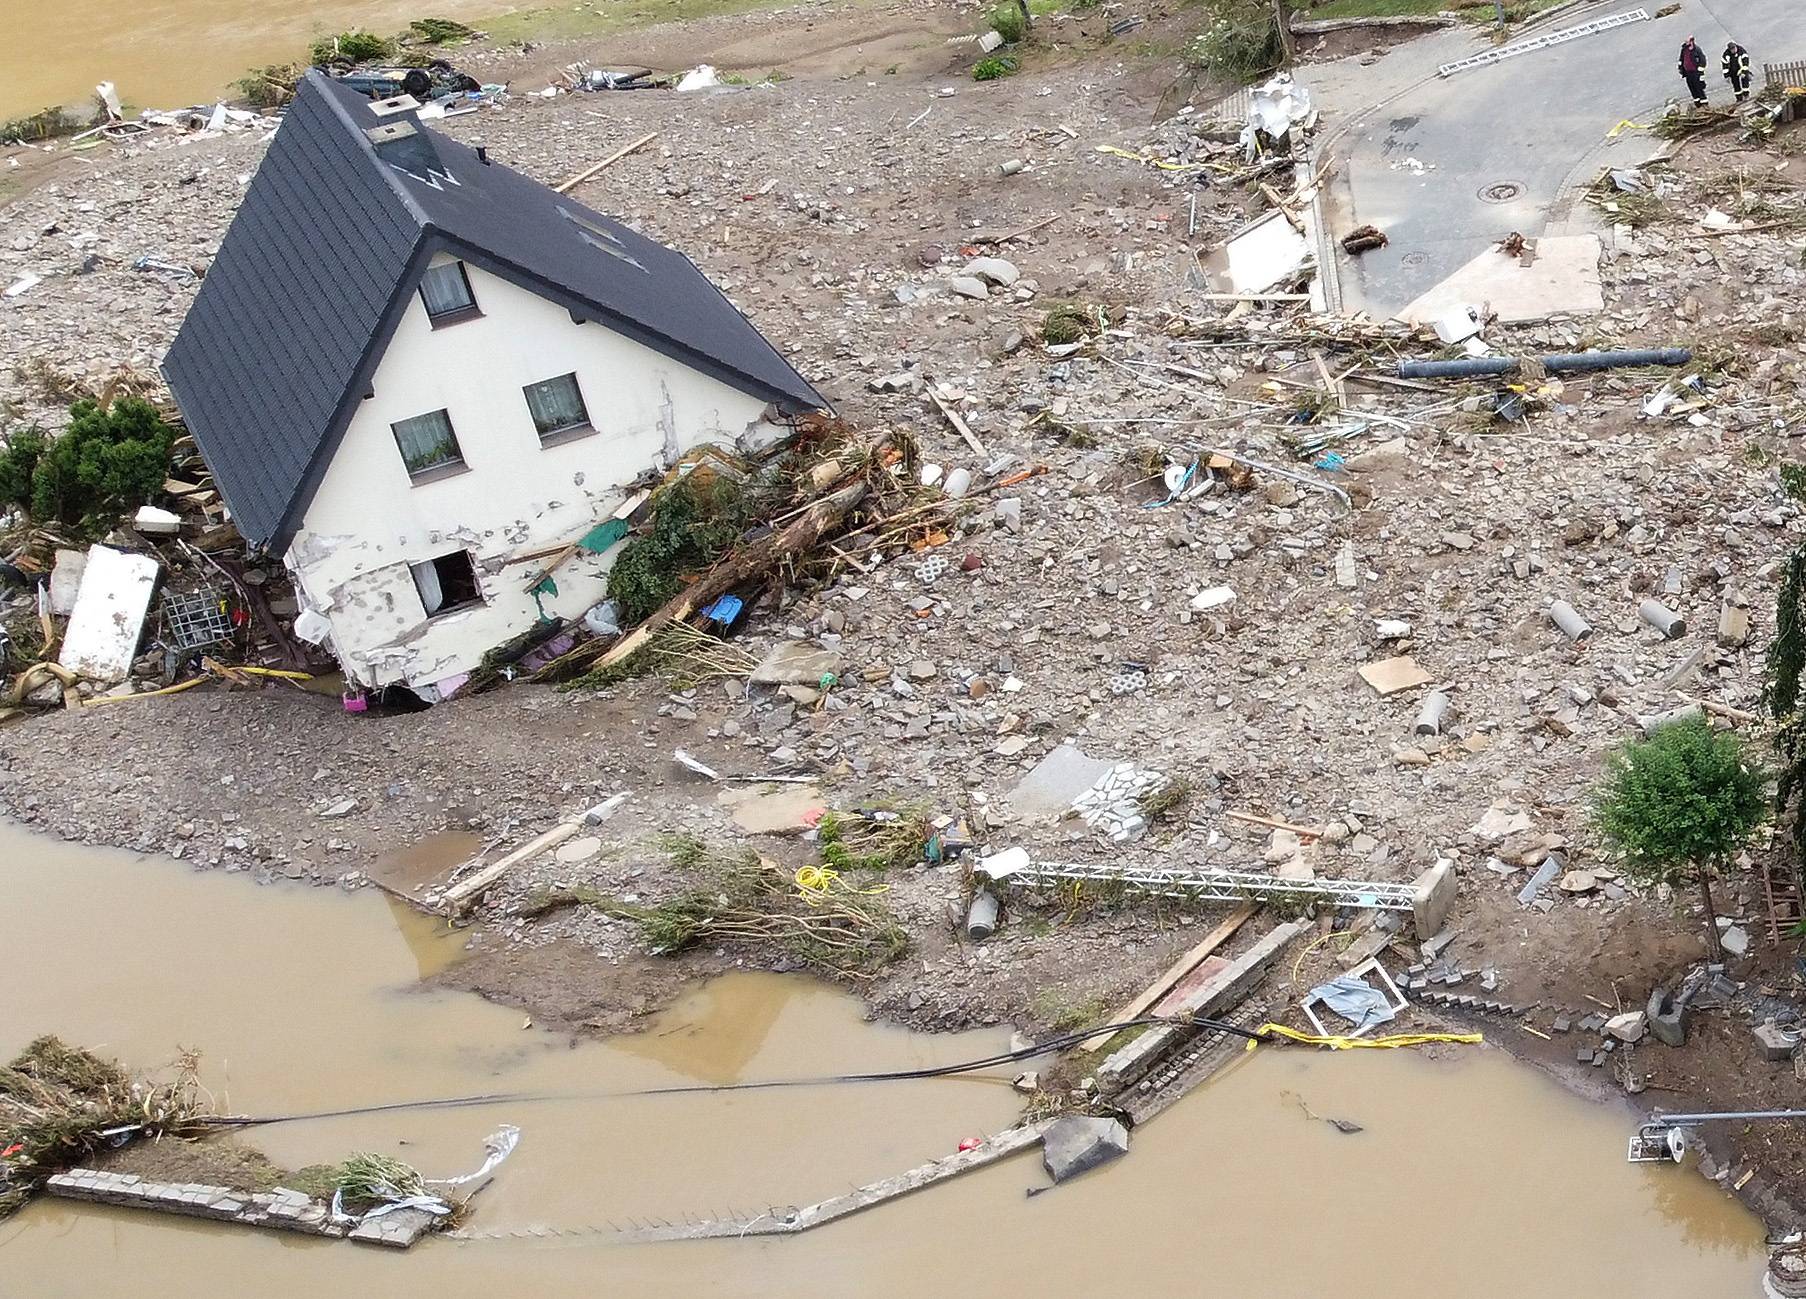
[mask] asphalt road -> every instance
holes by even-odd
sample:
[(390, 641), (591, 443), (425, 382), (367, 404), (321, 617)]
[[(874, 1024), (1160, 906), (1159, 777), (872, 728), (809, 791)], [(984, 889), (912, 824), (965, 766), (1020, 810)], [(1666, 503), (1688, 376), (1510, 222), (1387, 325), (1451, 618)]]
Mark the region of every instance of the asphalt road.
[[(1679, 14), (1626, 26), (1419, 84), (1351, 123), (1328, 150), (1338, 166), (1326, 197), (1332, 236), (1369, 222), (1387, 233), (1390, 245), (1357, 258), (1340, 257), (1344, 309), (1393, 314), (1514, 229), (1530, 237), (1543, 232), (1557, 198), (1570, 179), (1588, 180), (1598, 165), (1636, 160), (1652, 151), (1653, 136), (1629, 131), (1610, 144), (1606, 136), (1621, 120), (1644, 120), (1687, 91), (1676, 70), (1680, 45), (1691, 33), (1707, 55), (1712, 102), (1730, 103), (1730, 90), (1718, 73), (1718, 57), (1730, 35), (1749, 50), (1758, 88), (1764, 63), (1806, 59), (1800, 0), (1689, 0)], [(1463, 34), (1427, 37), (1415, 58), (1439, 63), (1484, 48)], [(1541, 34), (1639, 7), (1628, 0), (1561, 16), (1529, 34)], [(1658, 0), (1644, 0), (1652, 14)]]

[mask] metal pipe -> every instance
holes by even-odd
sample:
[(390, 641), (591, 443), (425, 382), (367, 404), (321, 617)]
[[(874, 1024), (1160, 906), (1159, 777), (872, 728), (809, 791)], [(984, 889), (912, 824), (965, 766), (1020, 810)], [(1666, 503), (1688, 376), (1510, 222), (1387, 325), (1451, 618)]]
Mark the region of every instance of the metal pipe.
[(1806, 1119), (1806, 1110), (1787, 1110), (1717, 1112), (1685, 1114), (1653, 1114), (1649, 1121), (1651, 1125), (1678, 1126), (1688, 1126), (1712, 1120)]
[[(1537, 359), (1547, 372), (1578, 372), (1651, 365), (1680, 366), (1691, 362), (1692, 352), (1685, 348), (1594, 351), (1571, 354), (1549, 354)], [(1441, 378), (1499, 375), (1517, 371), (1520, 359), (1509, 357), (1482, 357), (1431, 361), (1402, 361), (1397, 367), (1397, 376), (1403, 378)]]

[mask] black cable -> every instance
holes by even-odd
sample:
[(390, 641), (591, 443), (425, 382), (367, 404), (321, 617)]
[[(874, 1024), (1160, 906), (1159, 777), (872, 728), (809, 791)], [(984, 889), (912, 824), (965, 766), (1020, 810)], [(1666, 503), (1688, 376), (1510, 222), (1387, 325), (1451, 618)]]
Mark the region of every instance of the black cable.
[(455, 1108), (508, 1103), (595, 1099), (614, 1099), (929, 1079), (967, 1073), (1060, 1050), (1097, 1037), (1143, 1026), (1189, 1026), (1240, 1036), (1259, 1043), (1274, 1040), (1267, 1035), (1226, 1022), (1201, 1016), (1183, 1019), (1155, 1016), (1140, 1018), (1069, 1033), (1030, 1046), (976, 1060), (926, 1068), (804, 1078), (716, 1084), (683, 1084), (618, 1092), (568, 1093), (490, 1093), (456, 1097), (394, 1102), (334, 1110), (265, 1117), (239, 1116), (212, 1116), (194, 1121), (199, 1125), (219, 1127), (249, 1127), (296, 1121), (347, 1117), (401, 1110)]

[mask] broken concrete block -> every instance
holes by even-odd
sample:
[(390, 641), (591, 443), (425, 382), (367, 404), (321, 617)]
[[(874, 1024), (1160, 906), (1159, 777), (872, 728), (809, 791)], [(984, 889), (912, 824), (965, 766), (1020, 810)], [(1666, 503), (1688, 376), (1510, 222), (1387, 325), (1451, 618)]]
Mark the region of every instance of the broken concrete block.
[(1723, 928), (1720, 934), (1720, 944), (1726, 955), (1733, 957), (1744, 957), (1749, 951), (1749, 936), (1747, 930), (1739, 926), (1732, 924)]
[(1789, 1061), (1800, 1039), (1798, 1035), (1782, 1028), (1771, 1019), (1753, 1028), (1753, 1034), (1762, 1050), (1765, 1059), (1771, 1062)]
[(1414, 880), (1413, 915), (1416, 931), (1420, 936), (1437, 934), (1442, 930), (1453, 904), (1456, 888), (1456, 880), (1451, 861), (1441, 860)]
[(182, 526), (180, 516), (168, 510), (149, 505), (145, 505), (140, 507), (134, 516), (133, 525), (138, 532), (148, 535), (178, 535)]
[(73, 611), (87, 562), (87, 552), (60, 548), (55, 551), (54, 563), (49, 582), (49, 596), (52, 613), (66, 617)]
[(1017, 813), (1026, 817), (1058, 820), (1067, 814), (1076, 800), (1109, 773), (1116, 764), (1087, 756), (1073, 745), (1061, 745), (1047, 754), (1009, 794), (1010, 804)]
[(1644, 1011), (1638, 1010), (1616, 1015), (1606, 1021), (1604, 1031), (1613, 1038), (1626, 1043), (1634, 1043), (1642, 1039), (1647, 1030), (1647, 1017)]
[(1728, 648), (1741, 647), (1747, 640), (1749, 628), (1749, 614), (1747, 610), (1727, 602), (1722, 605), (1717, 632), (1717, 639), (1719, 644)]
[(1550, 853), (1516, 896), (1520, 905), (1529, 905), (1536, 900), (1547, 886), (1563, 873), (1565, 864), (1559, 855)]
[(1043, 1138), (1043, 1160), (1050, 1177), (1057, 1184), (1113, 1161), (1127, 1153), (1129, 1145), (1128, 1129), (1119, 1120), (1086, 1115), (1069, 1115), (1056, 1120), (1046, 1131)]
[(972, 299), (984, 299), (989, 297), (989, 289), (984, 281), (974, 276), (961, 275), (950, 278), (947, 285), (955, 294)]
[(799, 641), (779, 641), (748, 677), (750, 683), (772, 685), (795, 684), (818, 685), (824, 675), (840, 673), (840, 656), (834, 652)]
[(1674, 999), (1666, 989), (1658, 987), (1652, 992), (1645, 1012), (1650, 1033), (1659, 1041), (1671, 1047), (1684, 1046), (1689, 1015), (1688, 1007)]
[(1225, 586), (1216, 586), (1202, 591), (1190, 601), (1190, 608), (1195, 612), (1204, 612), (1231, 604), (1237, 598), (1232, 588)]

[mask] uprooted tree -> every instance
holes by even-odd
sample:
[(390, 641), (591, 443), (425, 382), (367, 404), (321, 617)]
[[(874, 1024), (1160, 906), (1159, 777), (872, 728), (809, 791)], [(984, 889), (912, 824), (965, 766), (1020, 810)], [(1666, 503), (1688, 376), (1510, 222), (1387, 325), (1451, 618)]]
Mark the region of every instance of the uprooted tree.
[(1594, 823), (1622, 856), (1625, 873), (1642, 884), (1697, 885), (1704, 908), (1711, 952), (1723, 958), (1710, 883), (1712, 874), (1748, 841), (1766, 813), (1768, 775), (1747, 759), (1737, 734), (1717, 731), (1703, 719), (1696, 718), (1664, 727), (1646, 741), (1630, 743), (1609, 757), (1606, 775), (1595, 792)]

